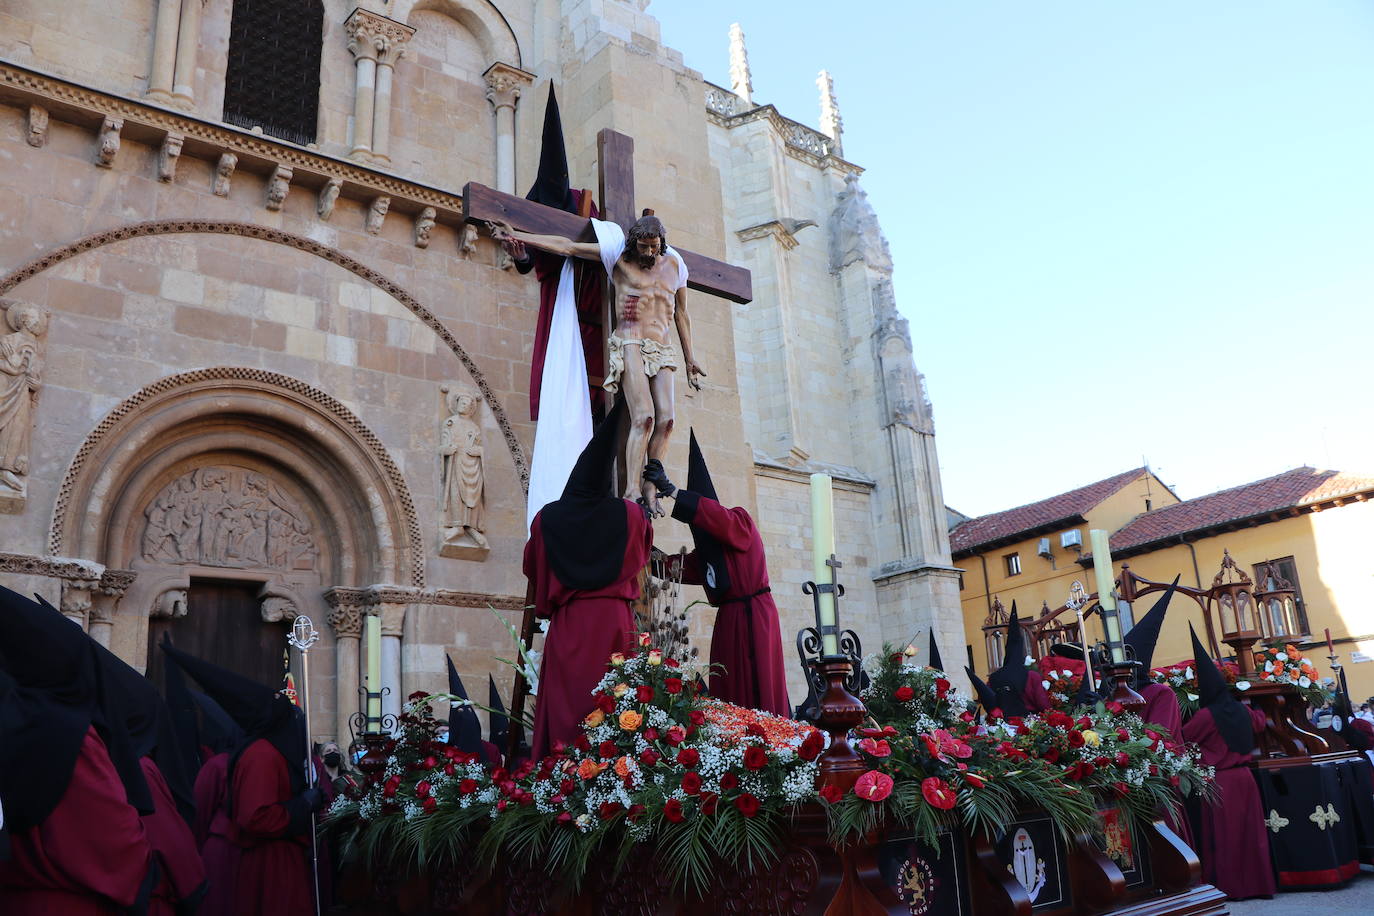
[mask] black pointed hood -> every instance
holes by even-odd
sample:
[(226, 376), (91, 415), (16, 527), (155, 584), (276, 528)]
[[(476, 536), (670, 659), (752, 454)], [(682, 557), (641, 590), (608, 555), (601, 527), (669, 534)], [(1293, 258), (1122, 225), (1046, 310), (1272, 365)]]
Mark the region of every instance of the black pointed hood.
[(244, 740), (236, 750), (231, 761), (231, 772), (244, 748), (257, 739), (267, 740), (286, 760), (292, 786), (291, 795), (298, 795), (306, 786), (305, 770), (308, 748), (302, 713), (291, 700), (274, 689), (229, 670), (178, 650), (166, 640), (160, 646), (171, 662), (178, 665), (201, 685), (206, 694), (213, 698), (244, 731)]
[(943, 665), (935, 632), (932, 626), (929, 631), (928, 667), (943, 671), (945, 670)]
[(501, 695), (492, 677), (489, 673), (489, 740), (491, 744), (495, 745), (500, 753), (506, 753), (507, 747), (509, 722)]
[(1130, 648), (1134, 660), (1140, 663), (1141, 667), (1136, 672), (1137, 685), (1148, 682), (1154, 652), (1170, 601), (1175, 593), (1179, 580), (1178, 576), (1152, 607), (1131, 629), (1123, 638), (1125, 645)]
[(672, 517), (689, 525), (697, 553), (702, 563), (705, 590), (709, 603), (717, 606), (727, 597), (730, 581), (724, 548), (719, 540), (693, 522), (698, 508), (698, 500), (703, 497), (713, 500), (718, 499), (707, 465), (693, 430), (689, 430), (689, 460), (686, 487), (677, 491)]
[[(483, 753), (480, 722), (474, 708), (469, 704), (450, 703), (448, 743), (464, 752), (479, 755)], [(448, 671), (449, 693), (468, 701), (469, 697), (460, 676), (450, 657), (446, 657)]]
[(972, 669), (966, 666), (964, 670), (974, 689), (976, 697), (988, 715), (992, 714), (993, 710), (1001, 708), (998, 698), (989, 685), (977, 676)]
[(1094, 689), (1091, 683), (1091, 667), (1086, 667), (1076, 694), (1071, 698), (1070, 703), (1074, 708), (1095, 706), (1101, 698), (1100, 694)]
[(545, 111), (538, 171), (536, 179), (526, 196), (527, 200), (570, 212), (577, 212), (571, 188), (568, 162), (559, 108), (553, 83), (550, 82)]
[(168, 664), (163, 666), (164, 698), (171, 717), (180, 754), (187, 772), (193, 774), (197, 773), (201, 764), (200, 746), (204, 742), (204, 731), (200, 725), (197, 704), (179, 666)]
[[(245, 734), (243, 730), (224, 709), (221, 705), (204, 693), (191, 690), (191, 697), (200, 714), (200, 740), (215, 753), (229, 753), (236, 749), (243, 741)], [(168, 665), (166, 669), (170, 670), (176, 666)]]
[(595, 431), (576, 462), (560, 498), (544, 506), (538, 514), (544, 550), (551, 568), (561, 583), (570, 589), (591, 590), (605, 587), (619, 578), (624, 561), (628, 530), (625, 501), (614, 495), (614, 463), (617, 453), (619, 425), (625, 402), (618, 401)]
[(1190, 624), (1190, 635), (1194, 652), (1194, 666), (1197, 677), (1200, 706), (1209, 711), (1228, 748), (1239, 754), (1249, 753), (1255, 746), (1255, 739), (1249, 710), (1233, 696), (1221, 671), (1215, 663)]
[[(22, 686), (0, 666), (0, 800), (6, 829), (14, 834), (41, 824), (58, 804), (68, 788), (80, 750), (92, 721), (87, 706), (69, 704), (50, 691)], [(0, 834), (0, 859), (8, 849), (6, 838)]]
[(1020, 624), (1016, 605), (1013, 601), (1004, 648), (1003, 664), (998, 670), (991, 673), (987, 683), (996, 696), (997, 704), (1008, 717), (1025, 715), (1029, 712), (1023, 697), (1028, 675), (1025, 660), (1026, 655), (1024, 631)]

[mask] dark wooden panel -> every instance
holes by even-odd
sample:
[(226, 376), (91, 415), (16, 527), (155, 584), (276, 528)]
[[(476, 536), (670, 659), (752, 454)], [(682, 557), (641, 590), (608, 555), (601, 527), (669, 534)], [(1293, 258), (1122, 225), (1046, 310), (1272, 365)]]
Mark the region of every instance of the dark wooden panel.
[(152, 618), (149, 622), (148, 675), (161, 690), (163, 683), (163, 653), (156, 648), (164, 632), (169, 634), (178, 648), (274, 688), (282, 684), (287, 631), (283, 624), (263, 622), (257, 595), (261, 585), (254, 583), (193, 580), (188, 595), (188, 609), (185, 618)]
[(634, 142), (631, 137), (609, 129), (598, 131), (597, 140), (600, 190), (599, 201), (603, 218), (619, 223), (627, 232), (639, 215), (635, 207), (634, 157)]

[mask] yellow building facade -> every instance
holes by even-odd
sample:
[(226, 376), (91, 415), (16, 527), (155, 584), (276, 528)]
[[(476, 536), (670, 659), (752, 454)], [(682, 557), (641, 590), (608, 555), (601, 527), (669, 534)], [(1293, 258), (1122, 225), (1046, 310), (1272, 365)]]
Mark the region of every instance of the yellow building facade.
[[(1281, 475), (1182, 502), (1145, 468), (1025, 507), (967, 521), (951, 531), (955, 565), (963, 571), (962, 605), (974, 668), (982, 675), (989, 671), (989, 652), (981, 637), (997, 601), (1009, 609), (1015, 601), (1022, 619), (1065, 605), (1075, 579), (1091, 594), (1095, 589), (1087, 529), (1099, 527), (1111, 532), (1114, 579), (1127, 567), (1139, 578), (1166, 583), (1179, 576), (1181, 585), (1208, 590), (1228, 551), (1239, 569), (1254, 579), (1260, 566), (1271, 562), (1292, 581), (1309, 638), (1298, 644), (1324, 675), (1331, 674), (1324, 631), (1329, 630), (1356, 706), (1374, 693), (1374, 562), (1369, 545), (1374, 542), (1374, 477), (1300, 467)], [(1152, 661), (1158, 666), (1190, 657), (1188, 624), (1205, 634), (1203, 611), (1195, 601), (1179, 595), (1172, 603)], [(1157, 598), (1152, 594), (1138, 602), (1133, 613), (1141, 617)], [(1054, 521), (1055, 504), (1077, 513)], [(1089, 639), (1100, 638), (1100, 624), (1088, 624)], [(1060, 546), (1074, 541), (1081, 530), (1082, 549)], [(1018, 532), (1014, 526), (1044, 520)]]

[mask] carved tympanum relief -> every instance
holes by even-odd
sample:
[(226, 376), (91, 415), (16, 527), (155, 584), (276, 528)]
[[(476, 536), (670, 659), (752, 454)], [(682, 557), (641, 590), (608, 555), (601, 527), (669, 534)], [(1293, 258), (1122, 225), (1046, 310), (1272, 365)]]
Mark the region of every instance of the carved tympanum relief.
[(239, 568), (270, 568), (292, 570), (316, 570), (320, 554), (311, 522), (299, 503), (262, 473), (238, 467), (210, 466), (188, 472), (167, 485), (143, 511), (147, 522), (140, 544), (141, 559), (151, 563)]

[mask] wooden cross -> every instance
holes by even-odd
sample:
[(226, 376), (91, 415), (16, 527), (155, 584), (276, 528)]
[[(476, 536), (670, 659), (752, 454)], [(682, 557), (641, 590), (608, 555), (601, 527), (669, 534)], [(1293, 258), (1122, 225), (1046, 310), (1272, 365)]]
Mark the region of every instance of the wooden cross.
[[(537, 234), (557, 235), (577, 241), (595, 241), (595, 234), (588, 219), (560, 209), (546, 206), (472, 182), (463, 186), (463, 215), (466, 222), (487, 223), (497, 220), (509, 223), (513, 228)], [(627, 232), (637, 217), (634, 200), (633, 138), (605, 128), (597, 134), (601, 218), (618, 223)], [(676, 246), (689, 271), (689, 288), (738, 303), (749, 303), (752, 298), (752, 281), (750, 271)], [(507, 759), (511, 760), (524, 740), (522, 718), (529, 685), (517, 670), (509, 719)], [(524, 646), (530, 646), (534, 631), (533, 583), (527, 591), (520, 636)], [(608, 319), (601, 323), (602, 348), (604, 352), (608, 330), (614, 325), (613, 297), (607, 297)], [(601, 380), (588, 379), (595, 385)]]

